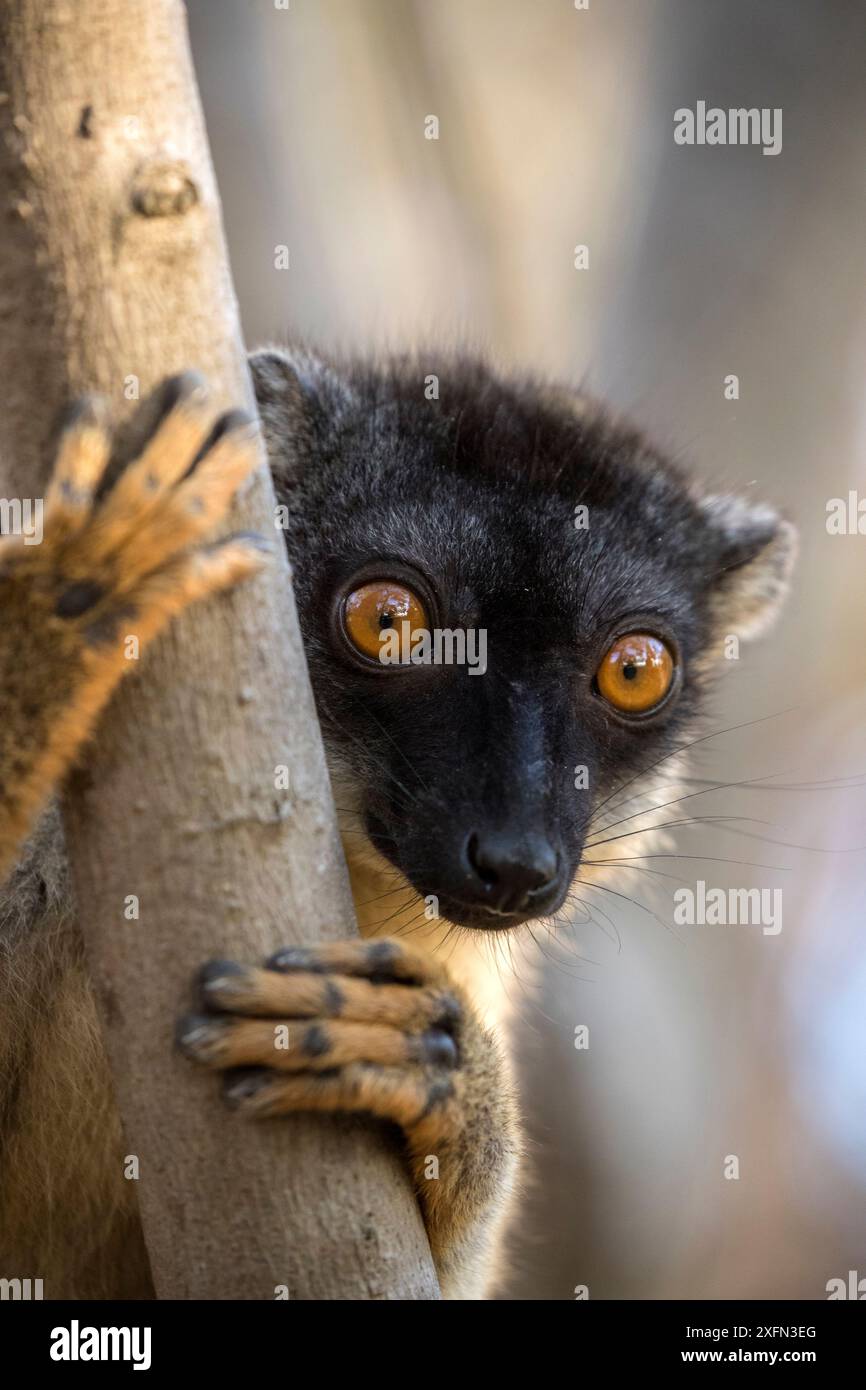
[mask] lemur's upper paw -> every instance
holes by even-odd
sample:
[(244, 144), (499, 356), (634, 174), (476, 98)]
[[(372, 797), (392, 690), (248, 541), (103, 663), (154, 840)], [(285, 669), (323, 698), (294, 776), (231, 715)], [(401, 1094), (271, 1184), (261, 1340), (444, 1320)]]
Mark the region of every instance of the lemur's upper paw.
[(109, 489), (100, 495), (112, 446), (103, 408), (95, 399), (78, 402), (62, 435), (55, 471), (47, 492), (41, 545), (25, 545), (11, 537), (0, 545), (0, 582), (4, 582), (4, 617), (22, 629), (48, 628), (59, 656), (68, 664), (77, 654), (84, 668), (101, 666), (127, 636), (136, 636), (140, 650), (178, 612), (196, 600), (235, 583), (260, 569), (265, 542), (253, 537), (237, 536), (207, 544), (241, 482), (257, 464), (256, 429), (249, 416), (233, 411), (214, 421), (202, 380), (192, 372), (173, 381), (167, 409), (137, 457)]
[(180, 1020), (177, 1041), (186, 1055), (208, 1067), (227, 1071), (225, 1093), (230, 1103), (256, 1117), (301, 1110), (364, 1111), (400, 1124), (413, 1144), (445, 1143), (461, 1130), (464, 1077), (464, 1045), (475, 1020), (439, 963), (397, 941), (354, 941), (309, 948), (286, 948), (260, 969), (217, 960), (203, 967), (198, 981), (204, 1012)]

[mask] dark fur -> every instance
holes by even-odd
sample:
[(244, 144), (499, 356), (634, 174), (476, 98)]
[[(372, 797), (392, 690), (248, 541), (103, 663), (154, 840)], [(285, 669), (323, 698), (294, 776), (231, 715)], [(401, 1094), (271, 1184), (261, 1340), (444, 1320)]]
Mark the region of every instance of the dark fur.
[[(279, 495), (289, 507), (288, 547), (319, 713), (330, 744), (342, 748), (358, 779), (366, 830), (378, 849), (424, 894), (437, 894), (444, 916), (471, 926), (493, 925), (489, 915), (466, 900), (465, 842), (477, 830), (546, 840), (560, 857), (558, 907), (577, 871), (591, 808), (619, 777), (631, 776), (672, 748), (700, 704), (704, 658), (717, 634), (720, 600), (728, 632), (735, 632), (758, 587), (768, 589), (759, 608), (772, 608), (787, 575), (791, 532), (770, 509), (701, 502), (682, 476), (631, 427), (615, 424), (594, 404), (524, 379), (503, 380), (478, 361), (431, 358), (401, 359), (378, 368), (362, 362), (339, 368), (312, 356), (263, 353), (251, 359)], [(482, 678), (454, 666), (366, 675), (341, 658), (326, 619), (337, 587), (371, 559), (406, 564), (426, 577), (437, 599), (439, 626), (485, 628), (488, 635), (488, 671)], [(685, 673), (681, 694), (659, 720), (631, 725), (615, 718), (594, 691), (593, 676), (614, 632), (657, 626), (678, 643)], [(589, 768), (589, 790), (574, 791), (574, 767)], [(574, 528), (575, 504), (588, 506), (589, 530)], [(425, 400), (425, 377), (438, 376), (439, 400)]]
[[(466, 836), (481, 826), (551, 842), (560, 856), (563, 895), (577, 868), (592, 804), (617, 780), (647, 767), (672, 747), (698, 709), (720, 633), (756, 633), (779, 604), (790, 568), (794, 533), (771, 510), (721, 498), (704, 499), (638, 435), (577, 396), (524, 380), (503, 381), (479, 363), (436, 358), (339, 367), (307, 354), (270, 352), (252, 362), (279, 497), (289, 505), (288, 545), (315, 694), (338, 798), (346, 790), (374, 845), (420, 892), (438, 894), (446, 918), (490, 926), (465, 895)], [(68, 884), (57, 817), (47, 816), (0, 892), (0, 1277), (46, 1279), (46, 1297), (152, 1296), (133, 1188), (122, 1176), (123, 1143)], [(367, 947), (362, 966), (351, 942), (276, 993), (290, 1011), (302, 986), (324, 1002), (320, 1021), (305, 1013), (308, 1060), (327, 1062), (340, 1012), (342, 1046), (357, 1060), (324, 1076), (266, 1077), (273, 1108), (367, 1109), (402, 1123), (440, 1274), (449, 1291), (479, 1293), (488, 1278), (493, 1239), (513, 1186), (519, 1129), (505, 1065), (464, 992), (433, 958), (424, 963), (399, 946)], [(474, 678), (461, 668), (424, 668), (388, 674), (361, 672), (341, 655), (329, 616), (338, 587), (370, 560), (412, 566), (434, 594), (438, 625), (484, 627), (488, 633), (488, 673)], [(0, 690), (8, 849), (13, 853), (51, 788), (34, 782), (25, 802), (15, 803), (16, 758), (35, 765), (48, 727), (76, 711), (59, 690), (53, 641), (39, 644), (49, 674), (22, 690), (18, 645), (41, 620), (26, 587), (19, 587), (11, 653)], [(680, 649), (685, 675), (680, 696), (658, 721), (632, 727), (613, 717), (593, 690), (593, 674), (613, 630), (629, 619), (665, 630)], [(216, 1036), (226, 1065), (252, 1044), (239, 987), (249, 972), (222, 962), (209, 982), (228, 1018), (226, 1029), (189, 1031), (199, 1047)], [(366, 1065), (371, 996), (392, 1011), (375, 1039), (394, 1064), (380, 1071)], [(92, 725), (75, 716), (63, 756), (68, 767)], [(416, 1039), (446, 1025), (458, 1035), (425, 1052)], [(590, 768), (590, 791), (574, 792), (575, 765)], [(574, 506), (589, 506), (589, 531), (574, 530)], [(425, 400), (424, 378), (438, 375), (440, 400)], [(256, 989), (274, 993), (274, 975), (259, 970)], [(429, 1155), (442, 1159), (441, 1179), (425, 1177)], [(45, 700), (31, 720), (25, 700)], [(366, 989), (345, 976), (368, 974)]]

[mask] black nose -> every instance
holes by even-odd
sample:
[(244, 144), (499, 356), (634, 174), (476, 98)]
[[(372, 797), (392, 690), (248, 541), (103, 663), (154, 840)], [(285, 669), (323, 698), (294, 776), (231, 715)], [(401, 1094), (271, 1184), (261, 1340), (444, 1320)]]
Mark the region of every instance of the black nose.
[(544, 835), (516, 833), (505, 830), (472, 833), (466, 843), (466, 856), (478, 894), (488, 906), (502, 912), (524, 911), (536, 901), (540, 901), (553, 886), (558, 875), (558, 855)]

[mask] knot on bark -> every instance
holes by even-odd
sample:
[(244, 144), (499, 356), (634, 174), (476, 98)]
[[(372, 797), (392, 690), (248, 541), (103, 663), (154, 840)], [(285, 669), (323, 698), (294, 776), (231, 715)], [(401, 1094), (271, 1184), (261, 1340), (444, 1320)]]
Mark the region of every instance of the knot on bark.
[(140, 165), (134, 176), (131, 193), (131, 204), (136, 213), (146, 217), (166, 217), (184, 214), (199, 201), (199, 191), (188, 166), (182, 161), (166, 159), (151, 159)]

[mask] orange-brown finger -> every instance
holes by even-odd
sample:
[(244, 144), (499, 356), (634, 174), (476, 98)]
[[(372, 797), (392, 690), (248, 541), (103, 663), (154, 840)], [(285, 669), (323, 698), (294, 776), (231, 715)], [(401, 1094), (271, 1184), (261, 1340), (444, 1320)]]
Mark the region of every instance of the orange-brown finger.
[(207, 964), (200, 974), (200, 988), (205, 1007), (217, 1011), (268, 1017), (299, 1018), (329, 1017), (368, 1023), (384, 1023), (409, 1031), (421, 1031), (430, 1026), (454, 1029), (460, 1021), (461, 1013), (459, 1002), (452, 990), (373, 982), (348, 976), (297, 972), (288, 974), (216, 960)]
[(176, 1040), (185, 1055), (213, 1069), (260, 1065), (283, 1071), (311, 1070), (320, 1071), (364, 1061), (393, 1067), (420, 1064), (451, 1067), (457, 1064), (457, 1051), (453, 1039), (442, 1030), (430, 1029), (421, 1034), (407, 1034), (387, 1025), (351, 1023), (322, 1018), (282, 1021), (217, 1017), (210, 1015), (188, 1015), (179, 1021)]
[(119, 569), (119, 587), (133, 585), (143, 576), (163, 566), (186, 550), (211, 536), (228, 511), (234, 492), (258, 462), (258, 433), (247, 417), (237, 414), (235, 421), (207, 454), (189, 478), (161, 498), (142, 527), (138, 515), (131, 526), (127, 513), (109, 504), (95, 522), (96, 540), (90, 532), (87, 538), (86, 561), (92, 565), (94, 558), (108, 560)]
[(313, 946), (292, 946), (281, 949), (265, 963), (268, 968), (284, 973), (299, 971), (325, 971), (394, 982), (437, 985), (448, 982), (447, 972), (441, 961), (420, 949), (393, 938), (375, 940), (351, 940)]
[(390, 1068), (356, 1062), (334, 1073), (303, 1073), (285, 1077), (268, 1070), (243, 1071), (227, 1075), (224, 1094), (231, 1105), (253, 1118), (263, 1118), (296, 1111), (363, 1112), (395, 1122), (408, 1131), (428, 1119), (437, 1119), (442, 1129), (456, 1128), (458, 1082), (456, 1076), (414, 1068)]
[(164, 416), (139, 455), (127, 468), (111, 489), (97, 519), (98, 533), (92, 553), (97, 559), (108, 555), (127, 537), (134, 536), (142, 525), (163, 502), (166, 495), (190, 468), (206, 441), (213, 422), (213, 412), (208, 409), (206, 384), (198, 374), (189, 372), (168, 383), (166, 389), (173, 393), (174, 403)]
[(107, 413), (104, 403), (97, 398), (87, 397), (77, 402), (61, 435), (55, 467), (45, 497), (45, 522), (51, 541), (71, 534), (80, 528), (90, 515), (95, 492), (105, 472), (110, 454), (110, 438), (107, 428)]

